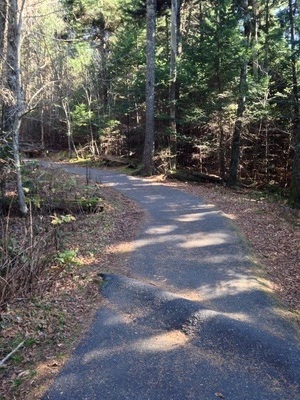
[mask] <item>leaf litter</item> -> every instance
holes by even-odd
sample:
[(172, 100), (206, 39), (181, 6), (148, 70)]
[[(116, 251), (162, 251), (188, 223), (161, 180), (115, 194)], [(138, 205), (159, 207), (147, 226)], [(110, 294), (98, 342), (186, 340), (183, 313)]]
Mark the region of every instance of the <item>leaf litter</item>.
[[(98, 185), (97, 191), (101, 194), (103, 211), (98, 213), (76, 215), (76, 220), (64, 226), (62, 235), (63, 247), (67, 252), (62, 252), (67, 258), (64, 268), (60, 267), (54, 283), (41, 295), (28, 298), (13, 298), (1, 312), (0, 327), (0, 360), (2, 360), (24, 340), (23, 346), (8, 359), (0, 370), (0, 400), (20, 399), (25, 400), (32, 400), (39, 399), (68, 357), (91, 323), (96, 311), (101, 306), (102, 298), (99, 290), (102, 280), (98, 274), (104, 272), (129, 274), (126, 264), (126, 258), (130, 249), (121, 255), (114, 252), (114, 247), (132, 240), (141, 223), (144, 213), (138, 206), (124, 196), (112, 189), (104, 185)], [(85, 179), (77, 178), (78, 190), (85, 190)], [(69, 254), (77, 255), (68, 260)], [(58, 268), (54, 261), (53, 269)]]

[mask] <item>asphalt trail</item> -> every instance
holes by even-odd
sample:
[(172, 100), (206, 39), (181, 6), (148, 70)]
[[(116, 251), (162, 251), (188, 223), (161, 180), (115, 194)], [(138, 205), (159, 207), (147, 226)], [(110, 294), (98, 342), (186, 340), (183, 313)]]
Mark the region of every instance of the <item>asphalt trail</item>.
[[(44, 395), (43, 400), (180, 400), (186, 399), (199, 400), (300, 400), (300, 356), (299, 343), (292, 327), (277, 314), (280, 304), (269, 295), (267, 285), (258, 279), (256, 268), (250, 261), (244, 246), (232, 225), (214, 206), (204, 203), (198, 197), (146, 180), (97, 169), (90, 171), (91, 178), (110, 185), (141, 205), (149, 215), (135, 241), (129, 261), (132, 278), (105, 274), (105, 284), (101, 291), (105, 299), (104, 306), (99, 310), (89, 331), (59, 374), (50, 390)], [(86, 175), (85, 168), (65, 167), (69, 172)]]

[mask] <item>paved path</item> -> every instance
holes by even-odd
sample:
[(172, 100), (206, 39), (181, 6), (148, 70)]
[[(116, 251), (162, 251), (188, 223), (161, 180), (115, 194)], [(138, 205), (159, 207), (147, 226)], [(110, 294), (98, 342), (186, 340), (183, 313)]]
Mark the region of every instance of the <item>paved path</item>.
[[(292, 328), (274, 312), (281, 306), (266, 292), (267, 287), (256, 278), (255, 266), (248, 260), (247, 253), (236, 232), (219, 210), (202, 202), (199, 198), (175, 189), (141, 179), (118, 174), (109, 171), (91, 170), (92, 177), (117, 189), (141, 205), (150, 215), (134, 243), (133, 250), (129, 261), (133, 279), (114, 275), (106, 275), (102, 293), (106, 299), (87, 335), (75, 350), (70, 360), (60, 373), (52, 387), (43, 399), (60, 400), (212, 400), (216, 399), (237, 400), (300, 400), (300, 349)], [(85, 174), (85, 168), (67, 167), (72, 173)]]

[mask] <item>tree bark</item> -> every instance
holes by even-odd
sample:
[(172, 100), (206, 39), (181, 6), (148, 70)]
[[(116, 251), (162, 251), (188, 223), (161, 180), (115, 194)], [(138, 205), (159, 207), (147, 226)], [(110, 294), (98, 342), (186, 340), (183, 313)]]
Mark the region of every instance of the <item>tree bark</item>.
[[(217, 29), (217, 66), (216, 70), (217, 76), (218, 94), (221, 95), (223, 91), (223, 78), (222, 74), (223, 64), (223, 52), (222, 54), (223, 42), (222, 37), (223, 33), (222, 31), (225, 25), (224, 20), (225, 20), (224, 13), (221, 7), (217, 3), (216, 7), (217, 23), (218, 28)], [(226, 152), (225, 135), (223, 117), (223, 102), (219, 100), (217, 112), (217, 116), (219, 131), (219, 148), (218, 152), (219, 160), (219, 173), (223, 180), (225, 179), (226, 169), (226, 163), (225, 150)]]
[(228, 184), (231, 186), (235, 186), (237, 183), (238, 169), (239, 165), (240, 151), (240, 140), (242, 132), (244, 111), (245, 109), (245, 104), (246, 100), (245, 96), (247, 80), (247, 63), (248, 62), (244, 61), (241, 71), (240, 82), (240, 92), (239, 96), (237, 113), (232, 140), (231, 149), (231, 156), (229, 174)]
[(146, 82), (146, 125), (143, 158), (141, 174), (146, 175), (152, 175), (154, 171), (154, 163), (153, 159), (154, 155), (154, 138), (155, 120), (154, 116), (155, 94), (155, 55), (156, 33), (156, 16), (157, 4), (156, 0), (147, 0), (147, 43), (146, 47), (147, 57)]
[(177, 76), (177, 67), (178, 45), (178, 17), (180, 8), (180, 4), (179, 0), (171, 0), (171, 16), (170, 55), (170, 78), (169, 97), (170, 109), (169, 107), (170, 117), (170, 134), (169, 141), (170, 155), (169, 166), (171, 170), (176, 169), (177, 135), (176, 110), (176, 104), (177, 98), (176, 94)]
[(253, 75), (256, 80), (258, 80), (259, 74), (259, 69), (258, 52), (257, 48), (258, 42), (259, 20), (258, 22), (259, 14), (259, 5), (257, 0), (251, 0), (252, 20), (251, 26), (252, 46), (252, 56), (253, 58), (252, 63)]
[(293, 110), (293, 139), (294, 155), (291, 186), (290, 197), (291, 203), (295, 205), (295, 207), (300, 208), (300, 113), (299, 96), (298, 87), (297, 66), (296, 45), (295, 36), (294, 5), (292, 0), (289, 0), (289, 9), (290, 31), (291, 47), (292, 55), (291, 59), (292, 79)]
[(12, 136), (13, 144), (13, 152), (16, 174), (18, 197), (19, 204), (22, 215), (25, 215), (29, 212), (25, 201), (25, 196), (22, 184), (21, 165), (19, 151), (19, 134), (21, 122), (23, 106), (21, 76), (21, 67), (20, 62), (21, 54), (21, 42), (22, 22), (23, 12), (26, 0), (22, 0), (19, 7), (18, 0), (9, 0), (8, 17), (7, 44), (7, 55), (6, 59), (7, 67), (7, 87), (13, 97), (12, 103), (5, 107), (4, 128), (7, 133)]
[(244, 27), (245, 49), (244, 48), (245, 53), (241, 68), (239, 87), (238, 105), (236, 119), (232, 138), (231, 149), (231, 155), (229, 173), (228, 183), (230, 186), (234, 186), (237, 184), (238, 176), (238, 171), (240, 155), (240, 140), (242, 132), (244, 114), (246, 102), (247, 86), (247, 79), (248, 51), (250, 42), (251, 30), (251, 21), (248, 0), (243, 0), (244, 18)]
[(6, 46), (7, 40), (6, 41), (7, 27), (7, 17), (8, 5), (7, 0), (2, 0), (0, 3), (0, 56), (2, 56), (0, 59), (0, 97), (1, 111), (0, 130), (1, 134), (3, 130), (3, 110), (5, 99), (5, 93), (3, 93), (3, 89), (5, 86), (4, 81), (4, 77), (5, 65), (3, 56), (5, 52), (4, 50)]
[(72, 157), (72, 147), (76, 155), (76, 157), (78, 157), (78, 153), (73, 139), (72, 125), (71, 120), (70, 109), (69, 104), (69, 100), (68, 98), (64, 98), (62, 101), (62, 105), (64, 112), (66, 120), (67, 131), (68, 147), (68, 156), (70, 160)]
[[(6, 41), (6, 29), (7, 13), (7, 9), (8, 5), (7, 0), (1, 0), (0, 5), (0, 55), (3, 55), (4, 53), (4, 49)], [(2, 67), (3, 63), (3, 58), (1, 58), (0, 60), (0, 64)], [(0, 72), (3, 72), (3, 66), (0, 70)]]

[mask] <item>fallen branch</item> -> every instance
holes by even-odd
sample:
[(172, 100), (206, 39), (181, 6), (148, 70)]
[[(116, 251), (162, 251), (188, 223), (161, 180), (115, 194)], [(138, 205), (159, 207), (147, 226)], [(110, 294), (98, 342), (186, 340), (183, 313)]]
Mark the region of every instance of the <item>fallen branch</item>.
[(19, 348), (23, 346), (25, 342), (23, 340), (22, 342), (18, 344), (18, 346), (14, 349), (5, 357), (0, 361), (0, 367), (4, 367), (5, 362), (17, 351), (18, 351)]
[(171, 178), (174, 178), (181, 181), (187, 181), (205, 183), (222, 183), (222, 178), (216, 175), (211, 174), (207, 174), (196, 171), (190, 170), (172, 170), (174, 171), (168, 171), (167, 176)]

